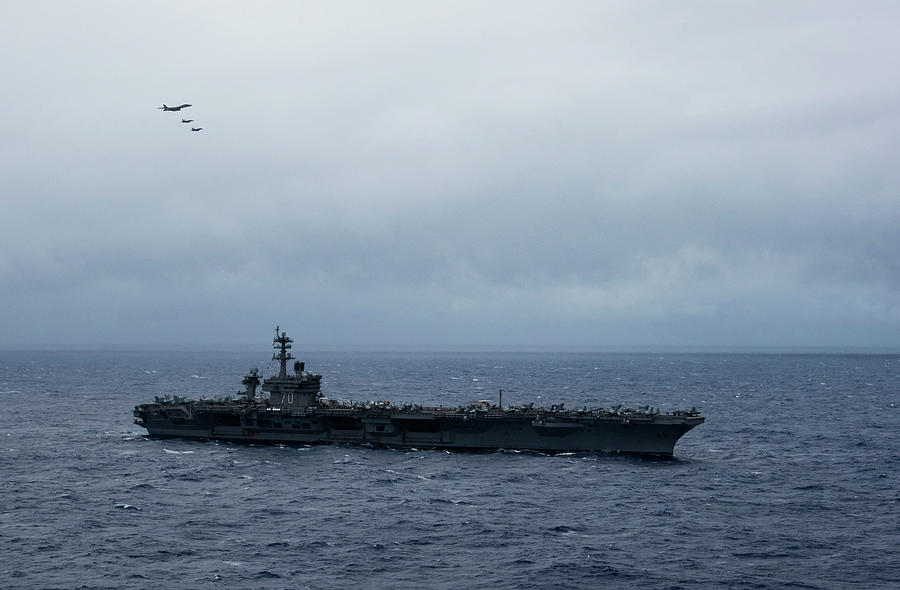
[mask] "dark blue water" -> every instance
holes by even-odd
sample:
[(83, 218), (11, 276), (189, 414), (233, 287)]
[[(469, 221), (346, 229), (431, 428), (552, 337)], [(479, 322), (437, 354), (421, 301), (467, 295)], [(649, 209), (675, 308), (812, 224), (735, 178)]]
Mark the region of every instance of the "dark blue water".
[(0, 588), (592, 588), (895, 588), (900, 578), (900, 453), (898, 411), (899, 355), (615, 354), (405, 354), (323, 353), (307, 355), (307, 366), (325, 375), (329, 397), (455, 404), (504, 395), (504, 402), (581, 405), (654, 405), (666, 410), (695, 406), (709, 419), (678, 442), (674, 461), (594, 454), (472, 453), (385, 450), (334, 446), (289, 448), (146, 439), (132, 422), (131, 407), (161, 394), (216, 395), (237, 392), (240, 376), (265, 356), (260, 354), (148, 353), (2, 353), (0, 358)]

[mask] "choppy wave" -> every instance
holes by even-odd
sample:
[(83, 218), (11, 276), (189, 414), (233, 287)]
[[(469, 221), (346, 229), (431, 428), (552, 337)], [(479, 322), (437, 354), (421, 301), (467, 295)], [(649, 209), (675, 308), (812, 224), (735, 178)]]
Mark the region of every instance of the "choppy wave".
[[(20, 360), (1, 358), (0, 375), (4, 394), (29, 393), (28, 404), (8, 403), (0, 414), (1, 521), (0, 555), (4, 555), (0, 588), (145, 588), (159, 585), (200, 589), (235, 588), (551, 588), (893, 588), (900, 575), (895, 532), (900, 529), (896, 440), (898, 381), (896, 356), (732, 355), (514, 355), (322, 355), (306, 364), (328, 375), (334, 398), (358, 398), (364, 389), (372, 398), (404, 402), (467, 403), (483, 390), (504, 389), (504, 402), (564, 402), (571, 407), (620, 403), (668, 408), (696, 405), (709, 420), (679, 441), (674, 462), (613, 455), (569, 453), (554, 456), (513, 450), (477, 453), (336, 446), (287, 448), (148, 438), (130, 422), (132, 405), (166, 394), (194, 396), (235, 391), (242, 369), (258, 360), (184, 354), (140, 358), (95, 354), (69, 357), (42, 370), (39, 390)], [(140, 367), (158, 367), (151, 380)]]

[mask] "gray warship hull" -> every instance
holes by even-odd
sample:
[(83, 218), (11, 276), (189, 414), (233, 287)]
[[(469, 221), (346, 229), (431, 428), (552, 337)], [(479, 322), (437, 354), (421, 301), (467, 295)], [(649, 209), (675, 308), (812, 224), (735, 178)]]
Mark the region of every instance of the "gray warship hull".
[(222, 440), (253, 443), (298, 445), (335, 443), (368, 444), (379, 446), (479, 450), (518, 449), (548, 452), (577, 451), (595, 451), (672, 456), (677, 439), (705, 420), (702, 416), (682, 415), (590, 415), (505, 411), (495, 407), (475, 414), (459, 409), (439, 409), (410, 412), (363, 411), (348, 409), (316, 409), (285, 411), (275, 408), (257, 408), (234, 406), (145, 404), (136, 408), (137, 423), (146, 428), (151, 436)]
[[(177, 396), (158, 398), (154, 402), (134, 407), (135, 423), (145, 428), (151, 436), (222, 440), (240, 442), (299, 445), (340, 443), (403, 447), (477, 450), (515, 449), (548, 452), (577, 451), (596, 451), (671, 456), (680, 437), (705, 420), (694, 410), (661, 414), (652, 408), (626, 409), (622, 407), (568, 410), (561, 405), (547, 408), (494, 405), (484, 400), (455, 408), (422, 406), (415, 404), (393, 405), (388, 402), (340, 403), (323, 397), (319, 388), (322, 376), (305, 371), (304, 363), (295, 362), (293, 375), (287, 368), (292, 340), (276, 328), (273, 359), (280, 362), (280, 373), (261, 382), (255, 368), (241, 381), (246, 387), (239, 399), (190, 401)], [(268, 396), (258, 396), (256, 391), (259, 384)]]

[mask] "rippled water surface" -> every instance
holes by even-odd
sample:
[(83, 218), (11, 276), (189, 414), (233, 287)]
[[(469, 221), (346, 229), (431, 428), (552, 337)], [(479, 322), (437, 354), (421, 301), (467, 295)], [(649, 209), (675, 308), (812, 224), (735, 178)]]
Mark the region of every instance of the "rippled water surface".
[(673, 461), (596, 454), (460, 453), (344, 447), (264, 447), (181, 440), (150, 440), (132, 422), (131, 407), (161, 394), (220, 395), (237, 392), (242, 374), (265, 355), (228, 353), (0, 353), (0, 588), (594, 588), (896, 588), (900, 577), (900, 498), (898, 396), (900, 355), (512, 353), (321, 353), (306, 355), (307, 367), (324, 374), (326, 394), (339, 399), (380, 399), (451, 405), (495, 397), (502, 387), (505, 404), (652, 405), (667, 410), (697, 406), (709, 420), (679, 441)]

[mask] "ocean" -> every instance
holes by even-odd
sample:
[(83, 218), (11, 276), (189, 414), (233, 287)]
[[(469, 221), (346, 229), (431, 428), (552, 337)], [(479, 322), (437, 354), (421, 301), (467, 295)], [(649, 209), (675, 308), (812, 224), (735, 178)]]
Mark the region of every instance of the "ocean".
[(510, 451), (479, 453), (338, 446), (284, 447), (150, 439), (132, 421), (132, 406), (165, 394), (218, 396), (236, 393), (247, 369), (259, 366), (268, 377), (275, 367), (264, 353), (140, 352), (0, 352), (0, 588), (31, 589), (213, 588), (570, 589), (598, 588), (897, 588), (900, 583), (900, 420), (900, 354), (480, 352), (321, 352), (302, 355), (309, 369), (324, 375), (323, 389), (330, 398), (456, 405), (503, 394), (504, 404), (658, 406), (664, 411), (696, 407), (708, 420), (680, 439), (672, 461), (605, 454), (544, 454)]

